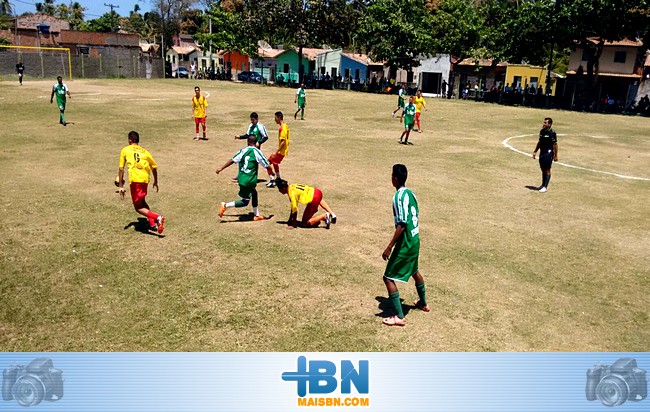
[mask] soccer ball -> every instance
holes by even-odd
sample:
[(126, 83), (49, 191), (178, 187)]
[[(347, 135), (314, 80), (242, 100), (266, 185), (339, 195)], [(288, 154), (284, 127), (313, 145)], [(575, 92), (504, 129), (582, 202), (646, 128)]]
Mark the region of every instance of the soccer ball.
[[(120, 187), (119, 175), (117, 176), (116, 177), (114, 181), (114, 185), (117, 187)], [(124, 185), (125, 181), (126, 180), (122, 179), (122, 185)]]

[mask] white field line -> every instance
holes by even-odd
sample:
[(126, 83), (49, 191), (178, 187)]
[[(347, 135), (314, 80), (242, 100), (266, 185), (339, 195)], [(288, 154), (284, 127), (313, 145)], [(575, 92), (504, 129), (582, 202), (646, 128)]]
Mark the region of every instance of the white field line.
[[(609, 172), (587, 168), (573, 165), (561, 162), (555, 162), (555, 164), (561, 165), (570, 168), (581, 170), (613, 176), (624, 179), (637, 180), (646, 181), (650, 181), (650, 178), (623, 175), (621, 174)], [(533, 136), (537, 136), (537, 134), (527, 134), (523, 135), (512, 136), (507, 138), (502, 141), (503, 146), (507, 147), (511, 150), (529, 157), (532, 157), (532, 154), (519, 150), (512, 146), (509, 142), (511, 139), (525, 137)], [(558, 136), (564, 136), (564, 134), (558, 134)]]

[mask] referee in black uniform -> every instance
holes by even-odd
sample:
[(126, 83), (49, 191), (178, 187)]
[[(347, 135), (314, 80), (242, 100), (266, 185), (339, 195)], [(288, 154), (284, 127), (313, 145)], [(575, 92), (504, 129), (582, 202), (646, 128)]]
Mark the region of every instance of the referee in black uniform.
[(556, 132), (551, 129), (553, 121), (550, 117), (544, 118), (543, 127), (540, 132), (539, 139), (531, 158), (535, 159), (537, 151), (540, 150), (539, 162), (542, 173), (542, 184), (538, 190), (542, 193), (547, 192), (548, 185), (551, 177), (551, 170), (552, 162), (558, 160), (558, 148)]

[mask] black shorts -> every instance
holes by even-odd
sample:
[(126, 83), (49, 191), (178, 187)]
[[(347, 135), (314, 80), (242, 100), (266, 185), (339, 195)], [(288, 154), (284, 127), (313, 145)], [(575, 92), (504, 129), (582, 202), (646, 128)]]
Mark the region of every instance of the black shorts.
[(548, 151), (548, 152), (540, 154), (539, 159), (540, 168), (543, 170), (550, 170), (552, 166), (554, 156), (553, 151)]

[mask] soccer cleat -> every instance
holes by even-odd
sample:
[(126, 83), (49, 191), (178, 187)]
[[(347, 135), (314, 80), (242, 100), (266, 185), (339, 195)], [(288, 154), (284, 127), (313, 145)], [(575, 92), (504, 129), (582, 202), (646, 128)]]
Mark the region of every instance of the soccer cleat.
[(162, 234), (164, 230), (165, 217), (161, 215), (160, 215), (157, 220), (158, 224), (157, 230), (159, 234)]
[(539, 190), (540, 193), (544, 193), (548, 191), (546, 187), (541, 187)]
[(218, 214), (220, 218), (222, 218), (226, 210), (226, 206), (225, 202), (221, 202), (219, 205), (219, 212)]
[(326, 229), (330, 229), (331, 223), (331, 215), (328, 213), (326, 213), (325, 222), (325, 227)]
[(274, 180), (270, 180), (266, 185), (267, 188), (271, 188), (275, 187), (275, 182)]
[(262, 221), (267, 219), (264, 216), (260, 215), (256, 215), (253, 220), (256, 221)]
[(156, 232), (158, 230), (158, 226), (156, 225), (152, 226), (151, 227), (150, 225), (149, 230), (152, 231)]
[(331, 218), (331, 222), (332, 224), (336, 224), (337, 220), (337, 216), (336, 215), (332, 213)]
[(297, 120), (297, 114), (294, 114), (294, 120)]
[(392, 118), (396, 117), (395, 116), (395, 112), (392, 112)]

